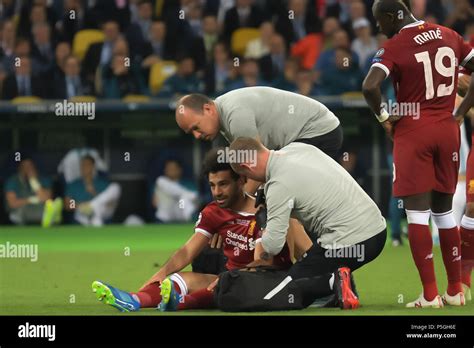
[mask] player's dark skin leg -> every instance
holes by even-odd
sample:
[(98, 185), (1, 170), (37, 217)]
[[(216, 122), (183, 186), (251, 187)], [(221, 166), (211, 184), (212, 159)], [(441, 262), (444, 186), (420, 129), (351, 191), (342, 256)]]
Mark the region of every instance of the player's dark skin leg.
[(465, 215), (470, 218), (474, 218), (474, 202), (469, 202), (471, 203), (467, 203), (466, 206)]
[(403, 197), (404, 208), (408, 210), (423, 211), (430, 209), (434, 213), (443, 213), (448, 211), (452, 209), (453, 194), (449, 194), (436, 191), (432, 191), (410, 196)]

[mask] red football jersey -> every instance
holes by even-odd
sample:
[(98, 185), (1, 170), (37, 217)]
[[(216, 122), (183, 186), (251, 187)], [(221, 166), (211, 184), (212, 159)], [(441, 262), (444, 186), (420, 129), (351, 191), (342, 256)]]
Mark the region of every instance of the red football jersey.
[(474, 56), (474, 52), (469, 44), (465, 43), (462, 37), (454, 31), (440, 25), (419, 21), (404, 27), (379, 50), (373, 59), (372, 66), (376, 66), (384, 70), (386, 74), (391, 76), (397, 98), (396, 110), (386, 110), (391, 114), (403, 116), (395, 126), (395, 135), (399, 135), (428, 124), (452, 117), (457, 89), (459, 66), (464, 64)]
[[(195, 230), (196, 233), (201, 233), (210, 238), (217, 233), (222, 237), (224, 254), (228, 259), (226, 266), (228, 270), (243, 268), (248, 264), (254, 260), (255, 241), (261, 237), (260, 232), (256, 227), (255, 214), (233, 211), (229, 209), (220, 208), (215, 202), (211, 202), (202, 210), (196, 223)], [(286, 243), (280, 254), (274, 257), (274, 264), (284, 269), (288, 269), (292, 263)]]

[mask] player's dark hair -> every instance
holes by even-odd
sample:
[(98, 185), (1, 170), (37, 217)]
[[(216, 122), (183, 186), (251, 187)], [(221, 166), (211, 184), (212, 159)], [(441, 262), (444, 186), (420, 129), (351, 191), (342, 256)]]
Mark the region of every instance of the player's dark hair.
[(177, 104), (177, 109), (178, 107), (183, 106), (197, 112), (202, 113), (204, 105), (207, 104), (212, 103), (212, 99), (211, 99), (205, 95), (196, 93), (194, 94), (190, 94), (180, 99)]
[[(238, 180), (241, 176), (235, 172), (232, 168), (230, 163), (224, 161), (225, 157), (221, 155), (225, 149), (224, 147), (216, 147), (218, 148), (211, 149), (206, 155), (203, 161), (202, 174), (207, 179), (210, 173), (216, 173), (222, 171), (230, 171), (231, 175), (234, 180)], [(223, 157), (222, 161), (220, 157)]]
[(86, 160), (88, 160), (92, 162), (92, 164), (96, 165), (95, 164), (95, 160), (94, 157), (93, 157), (90, 155), (84, 155), (81, 159), (81, 161)]

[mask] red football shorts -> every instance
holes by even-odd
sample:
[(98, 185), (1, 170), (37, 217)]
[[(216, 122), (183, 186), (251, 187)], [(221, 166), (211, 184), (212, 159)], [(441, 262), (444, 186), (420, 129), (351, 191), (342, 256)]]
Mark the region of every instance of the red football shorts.
[(454, 119), (446, 119), (398, 136), (395, 133), (393, 155), (394, 160), (393, 169), (393, 196), (401, 197), (434, 191), (454, 194), (457, 185), (459, 165), (460, 131), (459, 126)]

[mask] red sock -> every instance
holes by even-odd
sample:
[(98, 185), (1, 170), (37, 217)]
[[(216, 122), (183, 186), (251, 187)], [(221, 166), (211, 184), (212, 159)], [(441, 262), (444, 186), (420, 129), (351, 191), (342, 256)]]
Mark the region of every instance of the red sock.
[(205, 288), (203, 288), (185, 296), (184, 301), (179, 303), (178, 310), (191, 309), (204, 309), (215, 308), (214, 299), (214, 295), (213, 291), (209, 291)]
[(136, 293), (131, 293), (137, 295), (140, 301), (140, 305), (142, 309), (143, 308), (157, 307), (158, 305), (161, 301), (161, 291), (159, 283), (152, 283), (144, 288), (144, 289)]
[[(162, 299), (161, 296), (161, 291), (159, 283), (152, 283), (144, 288), (143, 290), (136, 293), (131, 293), (138, 296), (140, 303), (141, 308), (154, 308), (158, 306)], [(174, 284), (175, 288), (178, 293), (180, 293), (180, 289), (175, 282)]]
[(424, 297), (427, 301), (431, 301), (438, 295), (438, 291), (436, 281), (434, 269), (433, 254), (433, 244), (431, 234), (428, 225), (412, 224), (408, 224), (408, 235), (411, 251), (423, 285), (423, 291)]
[(474, 230), (468, 229), (462, 226), (461, 227), (461, 252), (462, 258), (461, 263), (462, 275), (461, 273), (462, 282), (470, 287), (471, 285), (471, 273), (474, 266)]
[(448, 295), (453, 296), (462, 291), (461, 278), (461, 244), (460, 233), (457, 226), (449, 229), (439, 229), (440, 244), (444, 263), (448, 278), (448, 286), (447, 291)]

